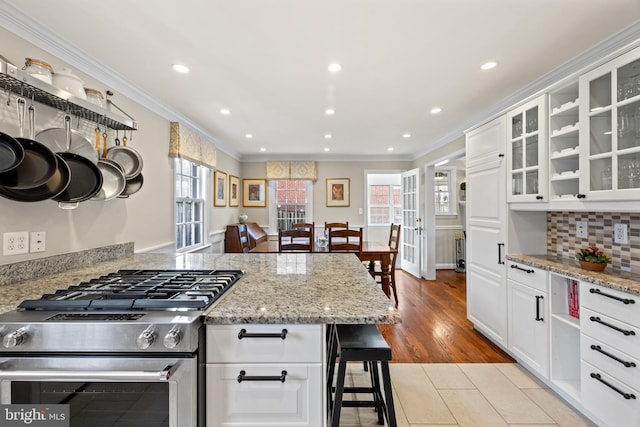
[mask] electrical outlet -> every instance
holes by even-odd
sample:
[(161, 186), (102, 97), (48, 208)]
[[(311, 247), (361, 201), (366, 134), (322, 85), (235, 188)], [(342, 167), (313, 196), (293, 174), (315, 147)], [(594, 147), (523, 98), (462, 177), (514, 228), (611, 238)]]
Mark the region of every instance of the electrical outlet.
[(623, 223), (616, 223), (618, 224), (614, 224), (614, 243), (626, 244), (628, 243), (628, 239), (627, 224)]
[(587, 221), (576, 221), (576, 237), (581, 238), (587, 239), (588, 237), (588, 230)]
[(15, 255), (27, 253), (29, 252), (29, 232), (9, 232), (3, 234), (3, 256), (11, 255)]
[(44, 252), (46, 249), (46, 232), (30, 232), (30, 243), (29, 245), (31, 253), (40, 252)]

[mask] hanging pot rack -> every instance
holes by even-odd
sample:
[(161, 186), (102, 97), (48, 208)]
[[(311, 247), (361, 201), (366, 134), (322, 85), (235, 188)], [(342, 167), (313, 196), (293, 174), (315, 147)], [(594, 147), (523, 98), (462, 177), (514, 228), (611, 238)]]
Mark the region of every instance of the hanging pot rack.
[(73, 96), (68, 92), (40, 80), (19, 69), (14, 65), (0, 59), (0, 90), (18, 95), (57, 109), (73, 115), (108, 127), (117, 130), (137, 130), (138, 125), (134, 119), (121, 109), (111, 102), (109, 104), (113, 105), (128, 117), (123, 117), (108, 110)]

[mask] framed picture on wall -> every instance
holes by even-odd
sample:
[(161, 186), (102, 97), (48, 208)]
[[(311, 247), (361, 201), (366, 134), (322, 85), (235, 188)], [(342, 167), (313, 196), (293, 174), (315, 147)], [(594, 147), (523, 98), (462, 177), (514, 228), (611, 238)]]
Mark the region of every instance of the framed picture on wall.
[(240, 181), (238, 177), (229, 174), (229, 189), (228, 193), (229, 197), (229, 206), (234, 207), (239, 205), (240, 185)]
[(326, 178), (326, 189), (327, 201), (326, 206), (331, 207), (346, 207), (350, 206), (350, 178)]
[(243, 207), (266, 207), (266, 179), (243, 179)]
[(227, 202), (227, 174), (223, 172), (219, 171), (214, 171), (214, 206), (226, 206)]

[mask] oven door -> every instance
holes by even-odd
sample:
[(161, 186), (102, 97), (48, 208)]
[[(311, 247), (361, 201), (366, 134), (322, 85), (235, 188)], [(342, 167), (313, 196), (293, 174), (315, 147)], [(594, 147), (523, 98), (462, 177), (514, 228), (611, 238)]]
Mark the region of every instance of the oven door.
[(32, 357), (0, 359), (0, 404), (69, 404), (70, 427), (100, 426), (197, 427), (197, 361), (195, 357), (183, 358), (171, 357), (145, 358), (84, 356), (80, 357)]

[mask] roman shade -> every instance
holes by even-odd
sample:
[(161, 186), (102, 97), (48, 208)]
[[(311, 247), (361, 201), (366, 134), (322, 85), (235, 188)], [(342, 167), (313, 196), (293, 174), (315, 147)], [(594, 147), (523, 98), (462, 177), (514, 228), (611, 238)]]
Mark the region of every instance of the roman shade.
[(177, 122), (171, 122), (170, 135), (169, 157), (179, 157), (212, 169), (216, 167), (216, 148), (214, 144)]
[(281, 180), (296, 179), (317, 180), (317, 165), (315, 161), (266, 161), (266, 179), (271, 180)]

